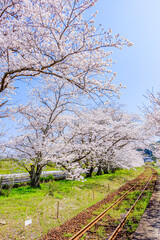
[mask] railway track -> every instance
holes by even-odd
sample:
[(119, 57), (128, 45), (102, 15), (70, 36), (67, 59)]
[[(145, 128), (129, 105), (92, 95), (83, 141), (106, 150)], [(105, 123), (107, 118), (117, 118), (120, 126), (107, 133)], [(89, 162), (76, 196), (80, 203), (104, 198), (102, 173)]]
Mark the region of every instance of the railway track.
[[(88, 224), (68, 240), (76, 240), (81, 239), (88, 240), (95, 239), (115, 240), (117, 236), (125, 224), (125, 222), (137, 203), (141, 198), (144, 193), (149, 186), (155, 174), (155, 170), (151, 168), (147, 168), (146, 171), (145, 175), (140, 178), (131, 188), (124, 193), (108, 207), (101, 213), (97, 216)], [(130, 206), (130, 208), (126, 210), (126, 212), (122, 214), (123, 216), (120, 222), (117, 227), (113, 226), (115, 224), (113, 224), (107, 234), (107, 230), (106, 233), (102, 238), (102, 236), (98, 238), (97, 233), (101, 227), (108, 229), (108, 220), (103, 220), (107, 215), (108, 212), (114, 208), (119, 208), (128, 195), (131, 194), (135, 191), (139, 191), (138, 197), (136, 194), (136, 199), (134, 199), (134, 203)], [(92, 229), (95, 228), (91, 232), (91, 227)], [(124, 239), (126, 238), (122, 238), (120, 239)]]

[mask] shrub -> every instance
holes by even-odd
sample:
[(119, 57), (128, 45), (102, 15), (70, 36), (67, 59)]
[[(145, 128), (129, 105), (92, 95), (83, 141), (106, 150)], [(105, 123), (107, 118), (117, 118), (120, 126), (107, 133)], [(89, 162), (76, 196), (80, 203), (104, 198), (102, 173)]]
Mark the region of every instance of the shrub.
[(40, 177), (40, 182), (48, 182), (52, 180), (54, 180), (54, 176), (52, 175), (48, 175), (47, 177), (43, 176)]
[(0, 189), (0, 196), (2, 196), (9, 197), (10, 193), (10, 189), (5, 189), (5, 190), (1, 188)]

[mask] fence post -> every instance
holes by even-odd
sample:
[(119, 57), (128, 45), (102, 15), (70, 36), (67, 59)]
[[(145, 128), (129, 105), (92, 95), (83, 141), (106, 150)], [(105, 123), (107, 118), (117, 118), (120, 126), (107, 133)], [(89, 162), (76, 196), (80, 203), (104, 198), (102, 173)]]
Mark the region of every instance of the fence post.
[(59, 217), (59, 200), (57, 203), (57, 220)]

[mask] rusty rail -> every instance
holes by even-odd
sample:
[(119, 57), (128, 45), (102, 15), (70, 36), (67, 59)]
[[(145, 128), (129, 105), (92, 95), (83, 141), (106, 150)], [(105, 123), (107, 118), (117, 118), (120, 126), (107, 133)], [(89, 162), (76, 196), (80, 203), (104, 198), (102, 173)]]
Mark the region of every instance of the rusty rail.
[(153, 174), (152, 175), (143, 189), (141, 193), (136, 200), (132, 206), (123, 219), (112, 234), (109, 238), (108, 240), (114, 240), (120, 231), (123, 227), (129, 215), (135, 206), (136, 204), (140, 199), (146, 189), (152, 178)]
[(132, 187), (124, 194), (119, 198), (111, 205), (104, 211), (88, 224), (73, 236), (68, 240), (77, 240), (82, 236), (93, 226), (102, 218), (106, 215), (107, 212), (123, 200), (127, 194), (128, 195), (147, 175), (144, 176)]

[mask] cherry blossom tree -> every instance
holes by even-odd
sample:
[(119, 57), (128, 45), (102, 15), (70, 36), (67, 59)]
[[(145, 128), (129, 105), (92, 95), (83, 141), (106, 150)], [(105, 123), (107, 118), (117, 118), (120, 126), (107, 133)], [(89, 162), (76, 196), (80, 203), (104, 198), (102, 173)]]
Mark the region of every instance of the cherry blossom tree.
[[(107, 170), (114, 171), (117, 167), (120, 168), (125, 168), (138, 166), (143, 164), (142, 157), (137, 151), (136, 151), (139, 146), (144, 146), (145, 143), (147, 139), (145, 138), (144, 131), (139, 121), (140, 121), (138, 117), (131, 114), (126, 113), (122, 111), (117, 112), (113, 116), (112, 132), (104, 153), (104, 161), (106, 157), (107, 158), (106, 162), (102, 162), (103, 164), (103, 169), (109, 171)], [(136, 158), (134, 157), (132, 156), (136, 156)]]
[[(81, 106), (78, 111), (78, 101), (72, 95), (70, 89), (56, 82), (52, 95), (48, 89), (40, 91), (39, 89), (34, 90), (32, 94), (36, 100), (36, 104), (32, 102), (26, 106), (20, 106), (18, 111), (22, 116), (21, 128), (22, 132), (7, 144), (11, 151), (9, 155), (29, 172), (31, 180), (31, 186), (35, 187), (39, 186), (39, 180), (43, 167), (51, 162), (66, 170), (72, 179), (80, 179), (82, 173), (86, 173), (90, 177), (94, 168), (98, 166), (98, 174), (101, 174), (102, 169), (109, 171), (118, 168), (127, 168), (142, 165), (142, 158), (136, 149), (144, 144), (145, 138), (141, 127), (137, 122), (137, 118), (121, 111), (110, 107), (96, 109), (88, 111), (82, 111)], [(73, 107), (76, 103), (76, 112), (74, 107)], [(67, 90), (69, 91), (67, 95)]]
[[(16, 121), (18, 121), (19, 126), (19, 134), (6, 143), (7, 149), (9, 149), (8, 154), (9, 157), (27, 170), (30, 176), (31, 182), (31, 187), (39, 187), (40, 182), (40, 177), (43, 167), (52, 162), (56, 164), (56, 161), (64, 145), (62, 137), (67, 127), (67, 121), (70, 117), (69, 114), (75, 104), (78, 104), (77, 99), (75, 100), (71, 91), (69, 91), (67, 84), (59, 84), (58, 82), (48, 90), (48, 86), (42, 89), (40, 87), (33, 90), (30, 95), (30, 102), (26, 105), (20, 105), (17, 110), (18, 114)], [(68, 117), (64, 116), (67, 110)]]
[(159, 159), (160, 157), (160, 149), (159, 145), (160, 131), (160, 93), (154, 94), (153, 92), (149, 91), (147, 91), (147, 93), (146, 97), (149, 101), (149, 106), (144, 106), (143, 111), (145, 113), (146, 121), (146, 130), (152, 137), (152, 150), (155, 156)]
[(0, 5), (0, 22), (2, 22), (6, 20), (6, 19), (13, 18), (18, 18), (18, 17), (20, 10), (20, 6), (22, 5), (20, 5), (22, 1), (18, 0), (1, 0)]
[[(139, 146), (144, 146), (146, 140), (144, 134), (143, 128), (141, 126), (137, 121), (139, 121), (137, 117), (130, 115), (116, 109), (110, 108), (104, 109), (97, 109), (87, 112), (78, 112), (78, 118), (73, 120), (74, 121), (69, 132), (65, 137), (65, 141), (67, 144), (63, 149), (61, 159), (67, 159), (67, 161), (62, 161), (58, 163), (63, 165), (63, 167), (67, 169), (69, 167), (73, 177), (73, 169), (77, 168), (76, 169), (76, 174), (83, 172), (86, 172), (87, 176), (91, 176), (93, 171), (95, 167), (98, 167), (98, 174), (102, 174), (102, 167), (105, 173), (112, 169), (112, 171), (118, 167), (125, 168), (133, 167), (143, 165), (142, 155), (136, 151)], [(72, 168), (72, 162), (76, 166)]]
[(2, 0), (0, 4), (0, 57), (1, 61), (0, 70), (0, 93), (8, 89), (15, 89), (13, 84), (15, 80), (24, 80), (28, 81), (32, 79), (38, 80), (41, 79), (45, 80), (44, 76), (48, 75), (51, 76), (50, 81), (54, 82), (55, 78), (60, 80), (66, 81), (76, 86), (87, 93), (105, 94), (112, 91), (116, 92), (120, 89), (111, 83), (114, 80), (116, 73), (112, 74), (110, 68), (112, 64), (112, 60), (110, 56), (112, 52), (108, 49), (115, 47), (120, 48), (124, 45), (131, 46), (132, 44), (126, 39), (120, 37), (119, 34), (112, 36), (111, 29), (107, 32), (100, 26), (96, 29), (94, 24), (96, 13), (89, 20), (84, 19), (84, 13), (95, 4), (97, 0)]
[(2, 0), (0, 3), (0, 94), (0, 116), (8, 116), (9, 111), (6, 106), (9, 100), (9, 96), (14, 92), (18, 81), (29, 82), (34, 81), (34, 85), (39, 84), (39, 82), (50, 85), (58, 81), (63, 84), (65, 82), (77, 87), (76, 93), (89, 95), (92, 99), (99, 98), (106, 95), (118, 94), (122, 86), (121, 84), (116, 86), (113, 82), (117, 73), (111, 71), (112, 60), (111, 55), (112, 53), (111, 48), (122, 48), (124, 45), (131, 46), (132, 43), (118, 34), (114, 37), (110, 28), (107, 32), (100, 25), (97, 29), (94, 24), (96, 13), (88, 19), (84, 19), (84, 13), (90, 8), (95, 5), (96, 0)]

